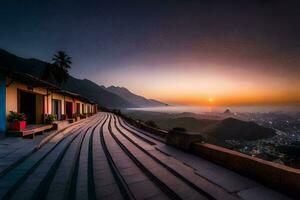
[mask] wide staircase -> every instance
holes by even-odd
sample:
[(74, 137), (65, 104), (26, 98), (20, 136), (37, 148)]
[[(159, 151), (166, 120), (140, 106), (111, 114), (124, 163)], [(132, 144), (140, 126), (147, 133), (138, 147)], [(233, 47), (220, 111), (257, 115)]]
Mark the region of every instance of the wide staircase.
[(8, 154), (0, 154), (1, 162), (4, 166), (0, 172), (0, 199), (110, 199), (194, 199), (198, 200), (205, 199), (218, 199), (222, 200), (231, 199), (289, 199), (288, 197), (245, 177), (205, 160), (174, 148), (165, 145), (164, 139), (134, 127), (121, 118), (111, 113), (99, 113), (95, 115), (70, 126), (50, 136), (40, 144), (33, 145), (33, 141), (29, 140), (20, 141), (19, 145), (24, 147), (16, 148), (16, 152)]

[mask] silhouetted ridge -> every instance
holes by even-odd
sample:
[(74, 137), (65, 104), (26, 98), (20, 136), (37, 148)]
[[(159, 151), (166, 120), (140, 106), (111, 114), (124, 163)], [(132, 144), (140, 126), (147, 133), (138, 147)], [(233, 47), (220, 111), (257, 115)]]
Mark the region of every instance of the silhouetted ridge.
[(261, 126), (253, 122), (247, 122), (232, 118), (227, 118), (225, 119), (205, 128), (203, 131), (207, 136), (207, 137), (211, 137), (215, 138), (219, 140), (254, 140), (272, 137), (273, 136), (275, 135), (275, 130)]
[(95, 83), (91, 81), (86, 79), (82, 80), (71, 77), (67, 81), (64, 85), (63, 88), (72, 92), (79, 93), (84, 96), (88, 96), (91, 100), (98, 102), (98, 104), (107, 107), (112, 107), (116, 108), (123, 107), (134, 107), (133, 105), (120, 97), (103, 89), (98, 85)]
[(25, 59), (14, 55), (2, 49), (0, 49), (0, 67), (6, 68), (10, 70), (26, 73), (27, 73), (40, 78), (47, 63), (36, 59), (31, 58), (29, 59)]
[[(124, 99), (115, 94), (105, 90), (98, 85), (91, 81), (86, 79), (82, 80), (74, 78), (75, 77), (70, 76), (67, 82), (62, 87), (67, 90), (78, 93), (96, 102), (101, 106), (119, 108), (130, 107), (134, 107), (134, 105), (128, 102)], [(40, 79), (42, 75), (45, 68), (48, 63), (33, 58), (27, 59), (16, 56), (4, 50), (0, 49), (0, 67), (9, 69), (10, 70), (30, 74)], [(51, 80), (50, 80), (52, 82), (56, 82)]]
[(224, 114), (229, 115), (233, 113), (229, 110), (231, 109), (226, 109), (224, 112)]
[(172, 116), (172, 115), (152, 113), (148, 114), (143, 111), (140, 115), (137, 111), (136, 113), (131, 115), (135, 117), (133, 118), (141, 119), (145, 121), (149, 120), (153, 120), (158, 126), (158, 127), (167, 131), (172, 129), (175, 127), (181, 127), (186, 129), (187, 131), (201, 134), (210, 142), (214, 143), (223, 144), (227, 140), (255, 140), (267, 138), (271, 137), (275, 135), (275, 130), (261, 126), (253, 122), (248, 122), (233, 118), (227, 118), (223, 120), (211, 119), (200, 118), (190, 117), (177, 117), (180, 114), (176, 114), (176, 117)]
[(163, 106), (167, 106), (167, 104), (160, 102), (156, 100), (150, 99), (146, 99), (146, 98), (135, 94), (128, 90), (127, 88), (115, 86), (109, 86), (111, 87), (107, 87), (106, 90), (115, 94), (121, 97), (127, 101), (131, 103), (136, 107), (154, 107)]
[[(87, 79), (82, 80), (69, 76), (69, 80), (61, 87), (72, 92), (78, 93), (96, 102), (101, 106), (117, 108), (136, 107), (141, 107), (162, 106), (167, 104), (165, 104), (155, 100), (145, 98), (132, 93), (126, 88), (122, 87), (113, 87), (105, 88), (104, 86), (100, 86), (93, 82)], [(36, 77), (41, 78), (45, 68), (48, 63), (34, 58), (27, 59), (19, 57), (4, 50), (0, 48), (0, 67), (19, 72), (26, 73), (30, 74)], [(52, 77), (49, 81), (55, 84), (57, 82)]]

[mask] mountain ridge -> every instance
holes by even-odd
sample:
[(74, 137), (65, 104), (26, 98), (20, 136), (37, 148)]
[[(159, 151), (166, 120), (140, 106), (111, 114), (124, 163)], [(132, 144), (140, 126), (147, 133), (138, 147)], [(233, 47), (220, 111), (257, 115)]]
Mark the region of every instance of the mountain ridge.
[(218, 138), (218, 140), (244, 140), (249, 141), (254, 140), (263, 139), (275, 136), (275, 130), (273, 129), (261, 126), (254, 122), (250, 121), (243, 121), (235, 118), (229, 117), (218, 122), (210, 125), (204, 128), (203, 131), (207, 137)]
[[(143, 107), (132, 103), (126, 100), (122, 97), (116, 94), (109, 91), (103, 86), (101, 86), (86, 78), (80, 79), (74, 77), (70, 75), (68, 80), (66, 82), (62, 87), (62, 89), (68, 90), (79, 94), (88, 98), (94, 101), (99, 105), (110, 108), (124, 108)], [(45, 68), (48, 63), (44, 61), (34, 58), (23, 58), (15, 55), (3, 49), (0, 49), (0, 67), (6, 68), (13, 71), (19, 71), (17, 72), (27, 73), (40, 79)]]
[(122, 98), (138, 107), (153, 107), (164, 106), (168, 106), (168, 104), (152, 99), (148, 99), (142, 96), (138, 95), (135, 94), (125, 87), (115, 86), (111, 85), (113, 86), (106, 87), (105, 89), (110, 92), (122, 97)]
[(262, 126), (254, 122), (250, 121), (246, 121), (230, 117), (222, 119), (198, 118), (194, 118), (196, 117), (188, 114), (188, 113), (183, 115), (182, 113), (170, 114), (155, 112), (132, 111), (125, 113), (134, 119), (139, 120), (146, 122), (148, 121), (152, 121), (160, 128), (167, 131), (180, 127), (190, 132), (198, 133), (204, 137), (206, 141), (219, 145), (223, 146), (227, 146), (226, 140), (252, 141), (257, 140), (264, 139), (272, 137), (276, 135), (276, 131), (270, 128)]

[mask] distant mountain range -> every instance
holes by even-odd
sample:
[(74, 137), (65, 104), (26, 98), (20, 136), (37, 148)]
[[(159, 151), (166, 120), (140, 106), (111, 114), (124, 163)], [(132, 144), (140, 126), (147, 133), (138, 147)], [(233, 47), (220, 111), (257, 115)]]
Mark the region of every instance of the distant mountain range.
[(271, 137), (275, 135), (275, 130), (261, 126), (253, 122), (248, 122), (233, 118), (227, 118), (222, 120), (202, 119), (196, 119), (192, 117), (181, 117), (177, 118), (170, 118), (164, 119), (154, 120), (161, 129), (170, 130), (175, 127), (180, 127), (184, 128), (189, 131), (201, 133), (207, 140), (213, 143), (218, 142), (223, 142), (226, 140), (246, 140), (246, 141), (262, 139)]
[[(107, 88), (99, 85), (87, 79), (78, 79), (70, 76), (67, 82), (63, 85), (63, 89), (80, 94), (98, 103), (99, 105), (110, 108), (128, 108), (145, 107), (164, 106), (167, 104), (154, 100), (145, 98), (141, 96), (135, 94), (131, 92), (127, 89), (122, 87), (116, 87), (112, 86)], [(30, 74), (40, 79), (47, 63), (43, 61), (35, 59), (27, 59), (19, 57), (4, 50), (0, 49), (0, 67), (6, 68), (13, 71), (21, 72)]]
[(272, 137), (276, 135), (276, 133), (273, 129), (261, 126), (253, 122), (239, 120), (231, 117), (223, 119), (216, 119), (196, 118), (192, 116), (188, 113), (169, 114), (165, 113), (152, 112), (136, 111), (132, 111), (125, 113), (130, 117), (144, 121), (154, 121), (157, 126), (162, 129), (168, 131), (176, 127), (184, 128), (188, 131), (192, 132), (196, 132), (202, 135), (208, 142), (223, 146), (226, 146), (225, 143), (226, 140), (237, 140), (246, 141), (257, 140)]
[(209, 125), (210, 126), (204, 127), (202, 131), (207, 137), (208, 138), (216, 139), (221, 141), (230, 140), (244, 140), (248, 141), (268, 138), (274, 136), (275, 136), (276, 133), (274, 129), (269, 128), (265, 127), (259, 125), (254, 122), (248, 122), (233, 118), (227, 118), (225, 119), (217, 122)]
[(168, 104), (163, 103), (156, 100), (150, 99), (146, 99), (146, 98), (135, 94), (130, 91), (126, 88), (122, 87), (118, 87), (112, 86), (106, 88), (103, 86), (106, 90), (119, 96), (120, 96), (127, 101), (137, 106), (138, 107), (154, 107), (163, 106), (167, 106)]

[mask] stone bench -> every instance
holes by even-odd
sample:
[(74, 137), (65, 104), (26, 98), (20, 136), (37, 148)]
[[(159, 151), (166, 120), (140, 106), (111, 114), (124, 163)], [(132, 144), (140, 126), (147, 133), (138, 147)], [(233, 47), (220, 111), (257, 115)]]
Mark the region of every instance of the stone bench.
[(16, 131), (8, 130), (7, 134), (8, 136), (21, 137), (27, 137), (34, 138), (36, 134), (41, 134), (45, 131), (50, 130), (53, 128), (53, 125), (48, 125), (50, 124), (44, 125), (46, 124), (41, 124), (39, 125), (28, 125), (25, 129), (18, 131)]

